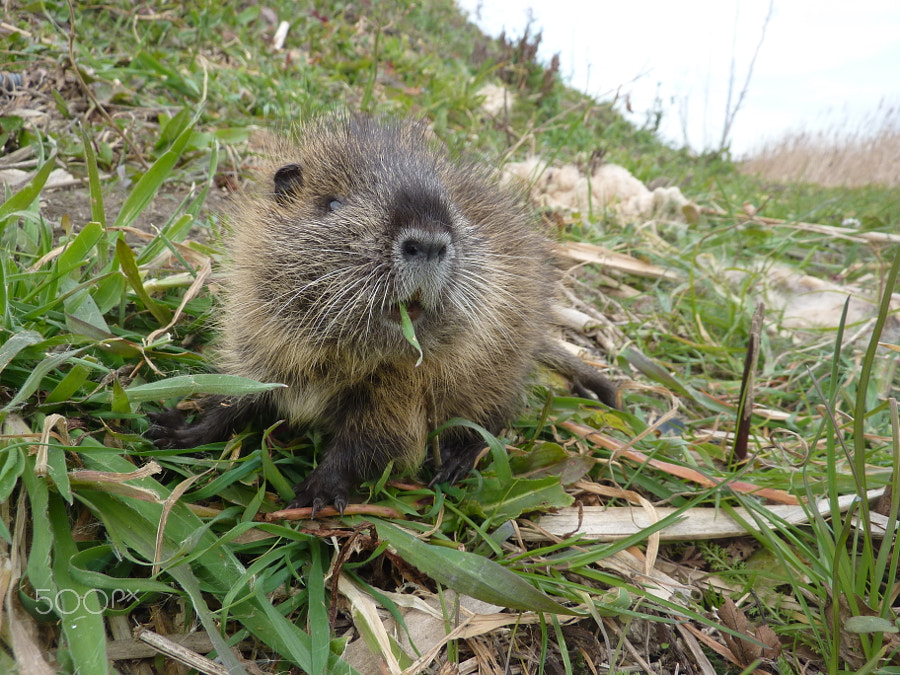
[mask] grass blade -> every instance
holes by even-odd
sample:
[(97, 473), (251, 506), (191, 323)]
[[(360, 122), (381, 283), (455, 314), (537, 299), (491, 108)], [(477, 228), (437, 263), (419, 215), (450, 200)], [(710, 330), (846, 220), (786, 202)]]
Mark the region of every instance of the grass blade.
[(197, 117), (180, 133), (171, 146), (150, 168), (141, 178), (133, 188), (124, 202), (114, 223), (115, 228), (131, 225), (149, 204), (164, 182), (168, 178), (188, 143)]
[(42, 341), (44, 337), (35, 331), (24, 330), (13, 334), (0, 347), (0, 374), (4, 370), (7, 365), (23, 350)]
[(404, 302), (399, 302), (399, 308), (401, 319), (401, 330), (406, 340), (414, 347), (418, 354), (418, 358), (415, 364), (416, 368), (421, 365), (424, 357), (421, 346), (415, 333), (414, 327)]
[[(85, 157), (88, 173), (89, 192), (91, 203), (91, 220), (99, 224), (105, 228), (106, 222), (106, 217), (96, 155), (94, 151), (93, 139), (87, 128), (81, 126), (81, 135), (84, 147)], [(100, 260), (101, 266), (105, 262)]]
[(171, 322), (172, 315), (170, 310), (152, 299), (144, 287), (140, 272), (134, 254), (123, 238), (119, 237), (116, 241), (116, 254), (123, 273), (135, 293), (140, 299), (144, 306), (163, 327)]
[(0, 413), (10, 412), (21, 405), (39, 388), (44, 378), (48, 373), (75, 357), (85, 352), (87, 347), (48, 356), (33, 368), (25, 382), (10, 401), (1, 409)]
[(9, 216), (15, 213), (27, 210), (39, 196), (56, 162), (56, 154), (52, 154), (41, 167), (33, 178), (22, 188), (14, 194), (0, 206), (0, 235), (10, 221)]
[(244, 377), (219, 374), (199, 374), (178, 376), (154, 382), (129, 387), (126, 391), (130, 402), (139, 402), (189, 396), (200, 394), (227, 395), (250, 395), (260, 393), (285, 386), (277, 383), (262, 383)]
[(71, 657), (74, 672), (103, 674), (107, 672), (106, 640), (96, 638), (106, 634), (102, 614), (106, 608), (101, 606), (96, 590), (77, 581), (69, 574), (69, 561), (79, 551), (72, 536), (63, 500), (54, 495), (50, 502), (49, 523), (53, 530), (53, 576), (58, 589), (55, 599), (60, 616), (63, 633)]
[[(204, 583), (204, 590), (223, 596), (240, 586), (247, 586), (249, 595), (228, 607), (230, 615), (284, 657), (307, 672), (312, 670), (311, 638), (280, 614), (258, 587), (251, 587), (244, 567), (228, 548), (219, 545), (219, 538), (180, 502), (172, 509), (165, 524), (163, 559), (174, 562), (165, 569), (191, 597), (199, 613), (206, 606), (198, 583)], [(79, 489), (75, 495), (86, 503), (104, 524), (117, 545), (127, 547), (149, 563), (155, 558), (157, 529), (162, 518), (162, 505), (137, 500), (86, 489)], [(135, 469), (134, 465), (118, 455), (110, 453), (90, 452), (81, 454), (87, 468), (114, 473), (129, 473)], [(356, 673), (334, 654), (328, 653), (328, 673)], [(164, 500), (169, 491), (153, 479), (145, 478), (133, 482), (141, 487), (154, 491)], [(189, 565), (173, 564), (188, 553), (193, 558)]]
[(505, 567), (483, 556), (447, 547), (429, 545), (391, 524), (379, 520), (378, 532), (398, 553), (405, 560), (438, 582), (459, 592), (489, 603), (523, 611), (541, 611), (555, 614), (578, 615), (582, 613), (559, 604)]

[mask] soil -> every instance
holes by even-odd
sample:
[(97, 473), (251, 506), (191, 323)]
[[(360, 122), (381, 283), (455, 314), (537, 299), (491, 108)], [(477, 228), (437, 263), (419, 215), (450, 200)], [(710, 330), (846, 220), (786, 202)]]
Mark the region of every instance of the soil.
[[(56, 227), (66, 215), (70, 219), (76, 231), (92, 220), (91, 208), (89, 192), (86, 186), (49, 189), (42, 191), (40, 207), (42, 215)], [(150, 232), (154, 232), (168, 223), (173, 216), (177, 216), (179, 207), (192, 190), (190, 185), (175, 183), (167, 183), (131, 225), (136, 228)], [(104, 189), (103, 196), (107, 224), (111, 225), (115, 220), (128, 193), (126, 190), (112, 187)], [(213, 187), (208, 193), (201, 211), (201, 219), (205, 220), (207, 215), (224, 212), (229, 196), (225, 191)]]

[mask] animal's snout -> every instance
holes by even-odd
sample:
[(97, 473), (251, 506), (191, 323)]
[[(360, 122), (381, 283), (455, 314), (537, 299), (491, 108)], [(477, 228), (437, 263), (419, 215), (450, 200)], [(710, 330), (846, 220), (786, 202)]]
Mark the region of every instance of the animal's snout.
[(424, 307), (433, 309), (440, 305), (440, 298), (446, 283), (452, 272), (455, 255), (453, 239), (450, 232), (426, 227), (409, 227), (400, 232), (394, 244), (393, 261), (396, 283), (392, 293), (398, 301), (407, 301), (414, 297), (417, 303)]

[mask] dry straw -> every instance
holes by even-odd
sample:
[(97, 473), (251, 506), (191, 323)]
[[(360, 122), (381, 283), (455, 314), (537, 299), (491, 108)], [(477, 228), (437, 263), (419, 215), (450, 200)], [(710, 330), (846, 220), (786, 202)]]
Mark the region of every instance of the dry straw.
[(876, 184), (891, 186), (900, 185), (900, 108), (881, 104), (875, 113), (867, 117), (854, 129), (835, 127), (821, 131), (798, 130), (789, 132), (779, 139), (767, 142), (742, 165), (742, 171), (777, 182), (793, 182), (797, 181), (831, 187), (841, 186), (854, 187)]

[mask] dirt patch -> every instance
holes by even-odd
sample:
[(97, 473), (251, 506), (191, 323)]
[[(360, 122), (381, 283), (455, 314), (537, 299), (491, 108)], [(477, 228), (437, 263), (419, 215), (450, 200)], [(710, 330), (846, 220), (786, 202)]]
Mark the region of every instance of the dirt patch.
[[(92, 220), (90, 197), (87, 187), (73, 187), (44, 191), (41, 196), (41, 214), (56, 227), (66, 215), (77, 230)], [(165, 184), (151, 202), (131, 225), (145, 231), (154, 232), (179, 215), (181, 203), (191, 194), (192, 186), (176, 184)], [(128, 193), (125, 189), (111, 187), (104, 191), (103, 198), (107, 225), (113, 224)], [(228, 194), (221, 190), (213, 188), (208, 193), (200, 214), (200, 220), (205, 220), (211, 215), (222, 213), (226, 208), (229, 198)]]

